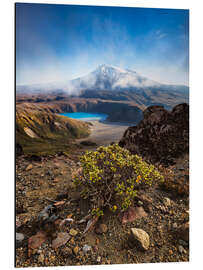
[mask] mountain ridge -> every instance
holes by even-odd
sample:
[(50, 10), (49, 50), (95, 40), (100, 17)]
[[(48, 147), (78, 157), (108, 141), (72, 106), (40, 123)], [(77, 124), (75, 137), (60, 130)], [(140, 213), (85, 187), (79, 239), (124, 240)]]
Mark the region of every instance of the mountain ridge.
[(117, 67), (110, 65), (103, 64), (98, 66), (95, 70), (84, 76), (76, 78), (72, 80), (40, 84), (26, 85), (17, 85), (16, 88), (17, 93), (24, 93), (28, 92), (38, 93), (46, 91), (47, 92), (60, 91), (65, 93), (69, 95), (80, 95), (82, 91), (91, 90), (97, 91), (99, 90), (120, 91), (124, 91), (128, 90), (135, 91), (150, 89), (162, 89), (163, 91), (188, 92), (189, 88), (188, 86), (177, 84), (164, 84), (148, 78), (144, 76), (140, 75), (135, 71), (129, 69), (125, 69)]

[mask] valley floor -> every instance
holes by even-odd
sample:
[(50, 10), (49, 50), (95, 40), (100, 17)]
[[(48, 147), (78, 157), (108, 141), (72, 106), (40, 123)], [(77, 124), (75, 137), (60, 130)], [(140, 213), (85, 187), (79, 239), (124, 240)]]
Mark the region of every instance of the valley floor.
[[(106, 146), (113, 142), (117, 143), (122, 137), (124, 133), (129, 126), (135, 125), (136, 124), (114, 122), (102, 121), (94, 120), (96, 121), (87, 121), (90, 122), (92, 124), (91, 129), (91, 133), (89, 137), (87, 139), (93, 142), (95, 142), (98, 146), (102, 145)], [(84, 139), (79, 139), (78, 142), (84, 141)]]

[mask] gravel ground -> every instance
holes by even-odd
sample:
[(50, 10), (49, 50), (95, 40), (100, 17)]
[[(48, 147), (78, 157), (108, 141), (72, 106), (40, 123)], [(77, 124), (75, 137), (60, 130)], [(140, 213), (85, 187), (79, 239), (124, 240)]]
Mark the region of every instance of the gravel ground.
[[(102, 145), (106, 146), (110, 144), (112, 142), (118, 142), (122, 137), (124, 132), (126, 131), (127, 127), (132, 126), (132, 124), (125, 123), (102, 121), (104, 122), (100, 121), (94, 120), (96, 121), (88, 121), (92, 124), (91, 127), (91, 133), (87, 140), (89, 140), (98, 144), (96, 145)], [(76, 140), (79, 142), (85, 140), (83, 139), (79, 139), (81, 140)]]
[[(18, 158), (16, 164), (16, 231), (24, 236), (23, 240), (17, 242), (16, 249), (16, 267), (47, 266), (84, 265), (109, 264), (146, 263), (163, 262), (178, 262), (189, 261), (189, 243), (177, 237), (176, 230), (183, 224), (189, 220), (189, 198), (179, 196), (163, 190), (157, 185), (145, 190), (139, 190), (138, 194), (139, 198), (135, 200), (134, 207), (142, 206), (147, 216), (126, 224), (121, 224), (118, 214), (112, 214), (107, 211), (102, 219), (95, 224), (96, 229), (99, 223), (107, 225), (107, 231), (100, 234), (96, 233), (94, 229), (83, 235), (86, 223), (77, 224), (88, 212), (88, 203), (80, 200), (77, 192), (73, 191), (71, 186), (72, 172), (79, 168), (78, 157), (76, 156), (55, 155), (55, 156), (44, 158), (40, 161), (30, 162), (24, 157)], [(143, 251), (138, 248), (129, 241), (130, 233), (130, 228), (142, 228), (149, 235), (150, 241), (149, 250)], [(38, 219), (39, 214), (46, 206), (58, 203), (55, 211), (56, 219), (48, 224), (39, 224)], [(56, 248), (52, 248), (52, 242), (57, 236), (59, 232), (71, 233), (71, 228), (78, 232), (69, 239), (66, 243)], [(29, 251), (28, 239), (40, 231), (46, 232), (46, 240), (41, 244)], [(172, 170), (178, 175), (188, 171), (188, 158), (177, 161), (177, 166), (173, 166)], [(59, 227), (59, 224), (66, 218), (73, 219)]]

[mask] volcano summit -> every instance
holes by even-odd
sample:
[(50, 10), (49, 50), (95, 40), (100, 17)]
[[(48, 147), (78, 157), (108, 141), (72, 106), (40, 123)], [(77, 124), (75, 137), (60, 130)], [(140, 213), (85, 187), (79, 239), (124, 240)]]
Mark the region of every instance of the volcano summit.
[(118, 92), (129, 91), (134, 92), (138, 94), (145, 90), (157, 91), (161, 90), (165, 92), (174, 94), (178, 93), (184, 96), (188, 96), (189, 87), (182, 85), (171, 85), (160, 83), (140, 75), (135, 71), (127, 69), (121, 69), (121, 68), (103, 64), (98, 66), (98, 68), (87, 75), (72, 80), (49, 83), (44, 84), (22, 85), (17, 85), (17, 93), (25, 93), (27, 92), (38, 93), (46, 91), (50, 92), (54, 92), (58, 91), (66, 93), (70, 95), (79, 95), (85, 91), (114, 91)]

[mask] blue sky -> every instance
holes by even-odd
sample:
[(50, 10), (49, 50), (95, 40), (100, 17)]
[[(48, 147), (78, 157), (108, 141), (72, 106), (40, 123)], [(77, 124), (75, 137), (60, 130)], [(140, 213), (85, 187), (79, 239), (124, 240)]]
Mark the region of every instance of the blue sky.
[(100, 64), (108, 64), (125, 68), (132, 69), (145, 76), (163, 83), (183, 84), (188, 85), (189, 41), (189, 10), (165, 9), (135, 8), (105, 7), (63, 5), (32, 4), (16, 3), (16, 76), (17, 84), (25, 84), (40, 83), (73, 79), (87, 74), (92, 71)]

